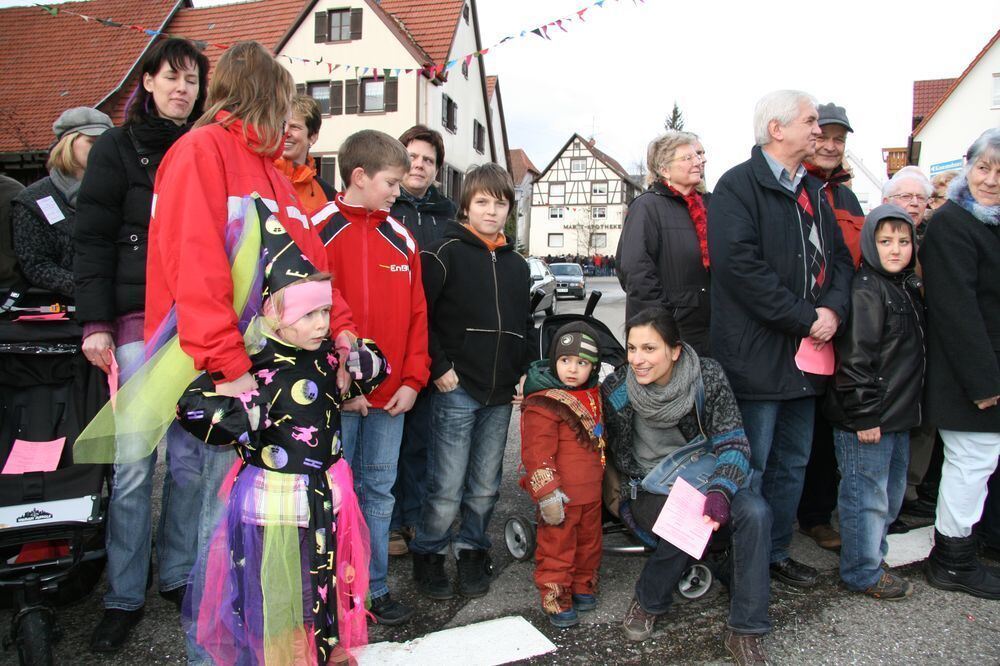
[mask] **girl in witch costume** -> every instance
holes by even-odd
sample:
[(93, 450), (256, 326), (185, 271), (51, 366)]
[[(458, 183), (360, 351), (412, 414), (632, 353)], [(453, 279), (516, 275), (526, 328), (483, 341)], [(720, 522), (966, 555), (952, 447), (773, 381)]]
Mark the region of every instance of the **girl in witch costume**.
[(310, 664), (347, 663), (347, 649), (367, 642), (365, 598), (368, 585), (369, 555), (367, 531), (354, 491), (351, 471), (341, 456), (339, 405), (344, 399), (372, 391), (390, 372), (384, 358), (372, 341), (364, 341), (349, 352), (347, 366), (355, 381), (346, 397), (340, 395), (335, 381), (339, 362), (328, 333), (332, 295), (329, 274), (319, 273), (288, 236), (275, 216), (267, 218), (262, 230), (264, 285), (263, 317), (256, 319), (260, 334), (250, 361), (259, 388), (232, 398), (219, 394), (207, 373), (194, 381), (178, 401), (177, 418), (184, 428), (210, 445), (234, 445), (240, 458), (219, 494), (228, 498), (222, 518), (190, 578), (183, 606), (184, 624), (190, 639), (217, 664)]
[(543, 607), (553, 625), (562, 628), (578, 624), (578, 612), (596, 608), (597, 573), (601, 558), (601, 487), (605, 463), (602, 412), (598, 381), (600, 358), (596, 332), (584, 323), (574, 321), (560, 328), (553, 339), (548, 358), (531, 364), (524, 386), (525, 397), (522, 404), (522, 462), (526, 473), (519, 482), (538, 504), (542, 520), (538, 523), (535, 578)]

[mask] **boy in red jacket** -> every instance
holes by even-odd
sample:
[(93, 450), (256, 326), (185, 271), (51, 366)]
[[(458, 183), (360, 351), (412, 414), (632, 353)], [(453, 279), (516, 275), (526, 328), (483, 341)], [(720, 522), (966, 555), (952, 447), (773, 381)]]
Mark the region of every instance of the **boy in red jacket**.
[(534, 362), (530, 367), (524, 387), (525, 397), (522, 404), (522, 460), (525, 470), (521, 485), (539, 505), (541, 519), (538, 523), (535, 580), (545, 612), (555, 627), (566, 628), (579, 623), (578, 612), (596, 609), (597, 572), (601, 558), (601, 487), (605, 465), (602, 410), (598, 384), (600, 356), (596, 333), (584, 323), (572, 322), (560, 328), (551, 343), (549, 358)]
[(391, 490), (395, 481), (405, 414), (413, 405), (418, 393), (428, 380), (430, 363), (427, 347), (427, 318), (418, 247), (405, 226), (389, 216), (389, 210), (399, 193), (399, 185), (409, 168), (409, 155), (397, 140), (379, 131), (363, 130), (348, 137), (339, 149), (340, 173), (347, 189), (314, 215), (336, 282), (351, 310), (359, 335), (377, 340), (391, 368), (390, 375), (374, 393), (344, 403), (342, 420), (343, 454), (354, 472), (360, 501), (370, 533), (371, 549), (370, 592), (372, 613), (381, 624), (395, 625), (407, 622), (413, 610), (390, 597), (387, 580), (389, 526), (394, 503)]

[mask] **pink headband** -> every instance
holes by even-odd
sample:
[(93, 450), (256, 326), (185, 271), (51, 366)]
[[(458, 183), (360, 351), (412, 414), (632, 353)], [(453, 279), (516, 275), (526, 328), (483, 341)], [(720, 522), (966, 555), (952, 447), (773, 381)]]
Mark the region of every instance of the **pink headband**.
[[(300, 283), (283, 288), (283, 311), (281, 317), (281, 323), (287, 326), (293, 324), (299, 319), (314, 310), (332, 305), (332, 286), (329, 280)], [(271, 298), (264, 303), (264, 314), (271, 317), (275, 315)]]

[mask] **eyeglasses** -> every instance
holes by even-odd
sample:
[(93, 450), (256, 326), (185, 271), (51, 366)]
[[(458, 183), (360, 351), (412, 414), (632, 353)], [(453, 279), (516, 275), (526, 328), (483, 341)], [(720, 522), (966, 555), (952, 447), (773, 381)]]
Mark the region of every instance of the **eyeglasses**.
[(671, 163), (676, 162), (681, 162), (687, 164), (694, 162), (703, 162), (707, 161), (705, 156), (701, 153), (697, 153), (682, 157), (678, 157), (671, 160)]
[(891, 195), (889, 198), (897, 199), (908, 203), (911, 202), (916, 202), (920, 204), (924, 204), (928, 201), (928, 197), (918, 194), (899, 194)]

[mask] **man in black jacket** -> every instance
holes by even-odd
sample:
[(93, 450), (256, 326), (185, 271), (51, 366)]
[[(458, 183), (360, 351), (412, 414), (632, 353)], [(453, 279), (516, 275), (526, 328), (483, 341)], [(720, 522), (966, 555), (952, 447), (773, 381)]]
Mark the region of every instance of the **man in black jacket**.
[(826, 185), (806, 172), (801, 162), (814, 154), (820, 131), (815, 99), (803, 92), (786, 90), (768, 94), (757, 103), (754, 118), (756, 144), (749, 160), (724, 173), (710, 202), (708, 214), (708, 243), (712, 267), (710, 343), (713, 356), (723, 365), (737, 397), (751, 448), (755, 487), (761, 488), (773, 511), (771, 574), (788, 584), (807, 587), (816, 583), (817, 570), (790, 559), (788, 549), (811, 445), (816, 395), (822, 391), (823, 379), (800, 370), (795, 359), (800, 345), (827, 345), (846, 316), (853, 263), (823, 190)]
[[(423, 125), (415, 125), (398, 137), (409, 153), (411, 167), (400, 186), (400, 192), (389, 214), (404, 224), (414, 237), (419, 249), (424, 249), (444, 237), (446, 230), (455, 222), (456, 212), (454, 203), (442, 195), (433, 184), (444, 161), (444, 146), (441, 134)], [(430, 384), (420, 394), (412, 409), (406, 415), (396, 482), (392, 491), (395, 501), (390, 527), (389, 554), (395, 556), (405, 555), (408, 551), (407, 540), (413, 536), (425, 493), (425, 475), (428, 442), (431, 436), (431, 421), (430, 398), (435, 389)]]

